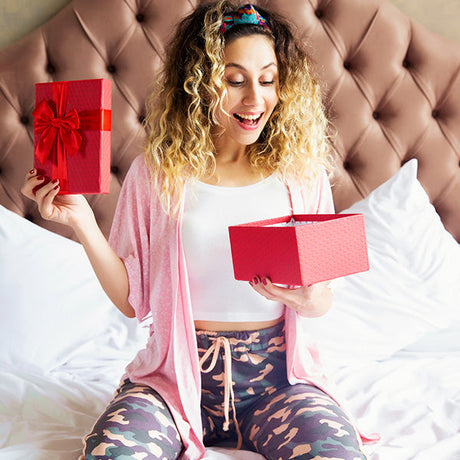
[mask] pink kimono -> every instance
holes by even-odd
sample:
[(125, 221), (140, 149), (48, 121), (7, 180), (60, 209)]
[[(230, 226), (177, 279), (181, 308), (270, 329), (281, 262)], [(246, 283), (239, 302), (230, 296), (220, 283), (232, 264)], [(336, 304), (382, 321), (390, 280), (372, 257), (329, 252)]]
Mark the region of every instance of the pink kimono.
[[(145, 384), (155, 389), (166, 401), (180, 433), (184, 447), (181, 459), (192, 460), (202, 458), (206, 452), (202, 440), (202, 429), (200, 405), (201, 381), (195, 332), (188, 286), (187, 270), (181, 238), (182, 208), (177, 219), (169, 217), (164, 211), (151, 183), (148, 170), (142, 155), (135, 159), (124, 181), (113, 223), (109, 243), (124, 262), (128, 273), (130, 290), (129, 300), (140, 322), (148, 317), (150, 324), (150, 336), (145, 349), (141, 350), (127, 368), (127, 375), (132, 382)], [(288, 379), (290, 383), (310, 383), (325, 389), (326, 380), (319, 362), (317, 350), (302, 330), (303, 319), (287, 307), (285, 313)], [(320, 177), (311, 189), (302, 188), (296, 183), (287, 183), (291, 198), (292, 208), (297, 213), (334, 213), (331, 188), (325, 175)]]

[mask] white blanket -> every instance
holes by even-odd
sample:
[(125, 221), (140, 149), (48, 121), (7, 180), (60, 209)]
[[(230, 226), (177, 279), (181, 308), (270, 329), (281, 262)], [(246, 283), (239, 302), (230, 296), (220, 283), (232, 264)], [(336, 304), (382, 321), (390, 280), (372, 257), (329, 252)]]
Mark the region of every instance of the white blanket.
[[(448, 352), (447, 338), (440, 348), (439, 337), (431, 342), (434, 350), (438, 346), (441, 351), (401, 351), (390, 359), (361, 367), (345, 367), (338, 372), (338, 381), (360, 423), (377, 428), (383, 439), (378, 445), (365, 448), (370, 460), (460, 460), (460, 345)], [(106, 361), (87, 356), (97, 367), (97, 374), (87, 381), (87, 369), (62, 369), (46, 374), (31, 368), (10, 368), (4, 367), (0, 369), (0, 460), (62, 460), (77, 459), (82, 447), (81, 439), (90, 428), (109, 400), (117, 382), (116, 376), (121, 366), (108, 366)], [(208, 458), (219, 460), (232, 459), (249, 460), (262, 457), (248, 452), (235, 452), (215, 448), (208, 451)]]
[[(325, 364), (339, 387), (360, 427), (381, 434), (381, 443), (365, 448), (370, 460), (460, 460), (460, 271), (460, 246), (445, 230), (416, 177), (417, 163), (409, 162), (391, 179), (347, 211), (364, 213), (371, 270), (350, 276), (334, 284), (335, 304), (325, 317), (304, 321), (311, 335), (316, 339)], [(42, 229), (0, 206), (0, 460), (76, 460), (82, 448), (81, 441), (111, 398), (127, 364), (145, 343), (147, 331), (118, 313), (103, 293), (80, 245)], [(210, 448), (208, 459), (261, 460), (259, 454)]]

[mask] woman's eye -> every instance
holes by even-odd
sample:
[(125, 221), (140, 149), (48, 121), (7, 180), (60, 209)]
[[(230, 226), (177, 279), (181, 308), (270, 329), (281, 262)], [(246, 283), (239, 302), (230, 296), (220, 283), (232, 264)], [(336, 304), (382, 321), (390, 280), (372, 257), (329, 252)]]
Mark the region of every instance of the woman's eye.
[[(243, 86), (245, 84), (245, 80), (243, 78), (242, 80), (238, 79), (228, 79), (227, 77), (226, 81), (230, 86), (239, 87)], [(259, 81), (259, 84), (263, 86), (270, 86), (275, 84), (275, 80), (273, 79), (265, 79)]]
[(245, 81), (239, 80), (233, 80), (227, 79), (227, 83), (232, 86), (241, 86), (244, 82)]

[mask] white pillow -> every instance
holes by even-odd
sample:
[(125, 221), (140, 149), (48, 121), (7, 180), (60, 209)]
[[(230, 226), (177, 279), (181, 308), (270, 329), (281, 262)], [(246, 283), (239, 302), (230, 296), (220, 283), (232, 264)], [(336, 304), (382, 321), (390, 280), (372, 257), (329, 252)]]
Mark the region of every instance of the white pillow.
[(318, 342), (323, 361), (332, 368), (348, 364), (364, 364), (372, 360), (380, 360), (417, 341), (428, 333), (448, 327), (460, 318), (460, 246), (446, 230), (423, 188), (417, 179), (417, 160), (413, 159), (405, 164), (393, 177), (376, 189), (365, 199), (356, 203), (342, 213), (360, 213), (364, 214), (370, 265), (370, 271), (342, 278), (334, 288), (334, 307), (324, 316), (317, 319), (305, 321), (305, 326)]
[(103, 355), (102, 349), (107, 344), (113, 349), (111, 360), (120, 359), (121, 354), (114, 353), (118, 347), (121, 351), (129, 340), (136, 336), (136, 321), (125, 318), (112, 304), (101, 288), (81, 245), (44, 229), (0, 206), (0, 363), (15, 367), (30, 366), (46, 371), (68, 364), (74, 358), (86, 363), (95, 362)]
[[(141, 328), (135, 319), (127, 319), (113, 306), (101, 288), (81, 245), (44, 229), (0, 206), (0, 368), (7, 367), (19, 373), (23, 368), (62, 377), (63, 373), (70, 373), (72, 380), (76, 379), (85, 382), (88, 388), (93, 389), (103, 381), (103, 387), (110, 384), (115, 387), (122, 375), (124, 367), (145, 344), (148, 336), (148, 328)], [(258, 459), (263, 457), (252, 452), (240, 451), (235, 454), (225, 449), (214, 447), (207, 450), (207, 459)], [(59, 400), (61, 404), (66, 393), (60, 393)], [(49, 376), (52, 387), (57, 380)], [(100, 405), (101, 401), (97, 397), (93, 404)], [(35, 377), (33, 382), (46, 382)], [(78, 433), (72, 432), (72, 438), (79, 437)]]

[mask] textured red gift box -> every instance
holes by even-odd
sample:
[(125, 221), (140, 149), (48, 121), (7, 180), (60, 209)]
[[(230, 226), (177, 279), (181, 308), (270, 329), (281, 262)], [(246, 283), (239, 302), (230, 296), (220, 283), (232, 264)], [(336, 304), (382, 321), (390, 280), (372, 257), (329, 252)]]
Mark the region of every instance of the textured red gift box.
[[(228, 227), (229, 232), (235, 279), (248, 281), (257, 276), (266, 276), (274, 283), (297, 286), (304, 286), (368, 270), (369, 266), (363, 214), (308, 214), (289, 216)], [(296, 222), (309, 222), (302, 225), (291, 225), (291, 219)]]
[(43, 175), (51, 179), (59, 179), (60, 187), (59, 194), (100, 194), (109, 193), (110, 189), (111, 118), (112, 85), (110, 80), (102, 79), (64, 81), (45, 83), (36, 83), (35, 88), (34, 133), (34, 167)]

